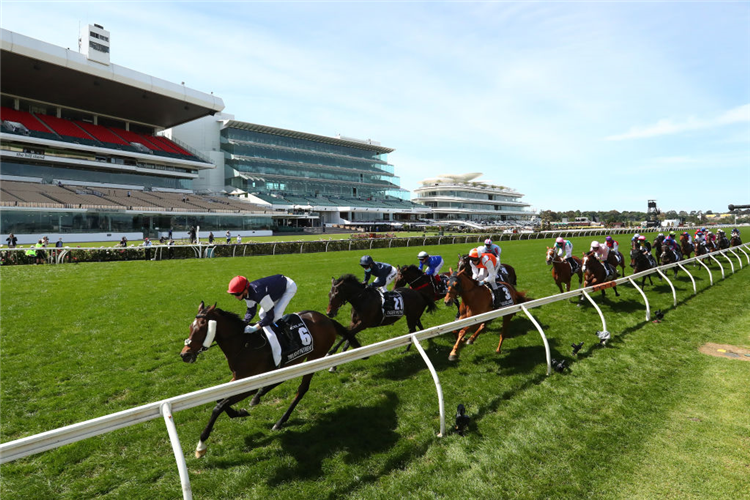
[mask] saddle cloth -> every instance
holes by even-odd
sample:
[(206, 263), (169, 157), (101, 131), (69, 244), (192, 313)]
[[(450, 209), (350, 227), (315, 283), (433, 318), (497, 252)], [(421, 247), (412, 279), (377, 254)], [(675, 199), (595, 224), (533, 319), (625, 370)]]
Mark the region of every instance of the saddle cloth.
[(511, 293), (507, 285), (498, 283), (497, 285), (497, 289), (493, 291), (493, 305), (495, 309), (512, 305), (514, 304)]
[(404, 303), (402, 295), (398, 292), (393, 291), (391, 292), (387, 291), (383, 292), (379, 290), (381, 297), (381, 304), (383, 317), (400, 317), (404, 315)]
[(314, 347), (313, 339), (305, 323), (299, 315), (293, 313), (284, 315), (277, 323), (279, 328), (278, 340), (281, 346), (281, 367), (298, 358), (302, 357), (310, 353)]

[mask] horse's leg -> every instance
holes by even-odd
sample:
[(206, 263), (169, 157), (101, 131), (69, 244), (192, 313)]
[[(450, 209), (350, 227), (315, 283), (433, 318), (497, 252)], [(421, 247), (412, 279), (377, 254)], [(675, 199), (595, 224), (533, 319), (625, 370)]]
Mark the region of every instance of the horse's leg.
[[(255, 394), (249, 405), (251, 407), (255, 406), (260, 403), (260, 398), (269, 392), (274, 388), (283, 382), (278, 383), (274, 384), (264, 387)], [(227, 411), (228, 415), (230, 413)]]
[(459, 331), (457, 340), (449, 356), (449, 361), (454, 361), (458, 359), (458, 352), (460, 345), (464, 338), (469, 327), (466, 327)]
[(615, 295), (619, 297), (620, 295), (617, 291), (617, 289), (615, 285), (613, 288)]
[(502, 344), (509, 325), (511, 319), (510, 315), (507, 315), (503, 317), (503, 325), (500, 333), (498, 346), (496, 350), (496, 353), (501, 353)]
[(473, 344), (478, 336), (485, 328), (485, 323), (482, 323), (473, 335), (466, 341), (467, 345), (469, 345)]
[(272, 430), (279, 430), (284, 424), (288, 419), (290, 415), (309, 388), (311, 379), (315, 373), (313, 373), (303, 376), (302, 381), (298, 389), (295, 397), (291, 404), (285, 413), (273, 427)]
[(247, 416), (248, 412), (243, 409), (239, 411), (235, 410), (230, 406), (238, 402), (255, 393), (256, 390), (244, 393), (220, 400), (214, 408), (208, 423), (201, 434), (200, 439), (195, 451), (196, 458), (201, 458), (206, 452), (207, 447), (205, 443), (210, 435), (216, 421), (221, 414), (226, 411), (230, 418), (234, 418)]

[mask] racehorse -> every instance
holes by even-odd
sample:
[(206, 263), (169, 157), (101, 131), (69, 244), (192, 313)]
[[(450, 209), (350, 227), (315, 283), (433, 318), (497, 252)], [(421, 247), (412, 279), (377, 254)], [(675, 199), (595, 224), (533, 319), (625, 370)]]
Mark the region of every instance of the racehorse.
[[(503, 280), (507, 275), (507, 282), (513, 285), (514, 287), (517, 286), (517, 278), (515, 270), (513, 267), (507, 264), (501, 264), (500, 268), (505, 268), (506, 274), (504, 274), (498, 269), (498, 279)], [(457, 272), (459, 272), (465, 268), (471, 272), (471, 268), (470, 261), (468, 254), (466, 255), (459, 255), (459, 259), (457, 267)]]
[(740, 237), (738, 236), (732, 236), (730, 240), (730, 247), (738, 246), (742, 245), (742, 242)]
[(706, 244), (702, 244), (695, 240), (694, 245), (695, 256), (698, 257), (703, 255), (707, 255), (710, 251)]
[[(594, 256), (594, 251), (587, 252), (589, 253), (584, 253), (582, 261), (585, 280), (584, 281), (584, 287), (599, 285), (612, 280), (607, 280), (607, 273), (601, 262)], [(613, 289), (616, 296), (620, 296), (615, 285)], [(605, 289), (601, 288), (602, 297), (606, 297)], [(618, 278), (616, 268), (614, 268), (615, 274), (614, 279)], [(584, 300), (583, 294), (579, 302)]]
[[(180, 354), (185, 363), (194, 363), (199, 354), (210, 348), (214, 340), (224, 353), (233, 376), (232, 381), (271, 371), (276, 368), (270, 346), (259, 334), (244, 335), (245, 321), (236, 314), (217, 308), (215, 304), (207, 309), (202, 301), (195, 319), (190, 326), (190, 334)], [(305, 360), (314, 360), (325, 356), (328, 350), (333, 344), (337, 334), (348, 339), (356, 346), (356, 341), (341, 324), (316, 311), (304, 311), (297, 313), (303, 321), (307, 331), (300, 327), (300, 334), (308, 337), (308, 345), (312, 344), (313, 348), (310, 352), (288, 363), (288, 365), (297, 364)], [(230, 418), (246, 417), (249, 413), (246, 409), (236, 410), (231, 406), (254, 394), (250, 406), (256, 406), (260, 402), (260, 398), (279, 384), (272, 384), (261, 389), (235, 395), (218, 401), (212, 412), (209, 422), (201, 434), (195, 453), (196, 458), (202, 457), (206, 452), (206, 442), (218, 417), (225, 411)], [(288, 409), (273, 427), (274, 431), (280, 429), (309, 388), (313, 373), (303, 376), (295, 397)]]
[[(446, 305), (451, 305), (459, 295), (462, 299), (460, 305), (460, 320), (493, 310), (493, 293), (488, 287), (478, 284), (470, 275), (470, 269), (464, 268), (452, 274), (448, 284), (448, 292), (445, 297), (444, 301)], [(504, 294), (503, 300), (507, 302), (512, 301), (513, 305), (529, 301), (524, 292), (518, 292), (510, 283), (498, 282), (498, 288), (495, 292)], [(466, 334), (472, 326), (468, 326), (459, 331), (457, 340), (449, 356), (450, 361), (458, 360), (458, 352)], [(500, 353), (504, 337), (506, 333), (513, 314), (503, 316), (503, 326), (500, 333), (498, 346), (495, 352)], [(472, 344), (478, 336), (486, 327), (486, 323), (482, 323), (465, 343)]]
[[(352, 305), (351, 322), (348, 329), (352, 337), (364, 329), (392, 324), (399, 320), (402, 316), (406, 317), (409, 333), (415, 332), (417, 328), (424, 329), (420, 319), (426, 309), (430, 314), (437, 309), (434, 301), (425, 297), (421, 292), (408, 288), (395, 288), (393, 292), (398, 292), (400, 298), (396, 296), (395, 302), (403, 308), (403, 314), (395, 315), (386, 315), (383, 310), (382, 303), (383, 299), (380, 293), (376, 288), (362, 284), (357, 277), (351, 274), (346, 274), (337, 279), (332, 277), (332, 285), (329, 295), (329, 302), (326, 312), (331, 319), (335, 316), (346, 301)], [(346, 339), (342, 339), (329, 353), (333, 354)]]
[[(416, 290), (423, 294), (425, 297), (434, 302), (444, 298), (447, 290), (438, 290), (430, 276), (425, 274), (415, 265), (397, 266), (397, 274), (394, 280), (394, 288), (405, 287), (407, 284), (411, 289)], [(438, 277), (443, 283), (447, 283), (450, 277), (450, 273), (443, 273)], [(459, 313), (459, 307), (457, 302), (457, 318)]]
[[(561, 293), (563, 293), (563, 289), (562, 285), (566, 284), (566, 291), (570, 291), (571, 280), (573, 275), (570, 263), (555, 254), (555, 248), (547, 247), (546, 258), (546, 265), (552, 265), (552, 277), (559, 288)], [(582, 266), (581, 260), (577, 257), (573, 256), (571, 258), (577, 263), (578, 267), (575, 273), (578, 277), (579, 281), (579, 288), (583, 281)]]
[[(630, 254), (631, 260), (631, 266), (634, 270), (634, 274), (650, 269), (654, 267), (653, 262), (643, 252), (638, 249), (632, 249)], [(641, 288), (643, 289), (645, 285), (645, 281), (648, 276), (651, 285), (654, 285), (650, 274), (642, 277)]]
[(689, 242), (689, 237), (683, 233), (680, 237), (680, 245), (682, 254), (684, 259), (689, 259), (691, 254), (693, 251), (693, 246)]
[[(665, 245), (664, 250), (661, 256), (661, 261), (662, 265), (671, 264), (681, 260), (679, 255), (672, 249)], [(673, 269), (674, 271), (674, 278), (677, 278), (678, 268), (676, 265)]]

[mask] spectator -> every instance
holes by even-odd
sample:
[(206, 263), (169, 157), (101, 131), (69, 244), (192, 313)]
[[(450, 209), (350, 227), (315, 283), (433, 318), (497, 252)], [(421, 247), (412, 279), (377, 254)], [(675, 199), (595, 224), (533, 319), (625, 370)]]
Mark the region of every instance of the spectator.
[(36, 264), (43, 264), (46, 256), (43, 250), (44, 246), (44, 240), (42, 239), (41, 238), (35, 246), (36, 248), (35, 260)]
[(129, 189), (127, 192), (127, 197), (131, 197), (131, 192)]
[(126, 248), (127, 246), (127, 238), (124, 236), (123, 236), (119, 244), (120, 247)]
[(197, 236), (196, 238), (197, 233), (196, 228), (195, 226), (191, 226), (188, 232), (189, 238), (189, 240), (191, 244), (195, 244), (196, 242)]
[(63, 243), (62, 238), (59, 238), (58, 241), (55, 246), (57, 247), (55, 248), (61, 248), (63, 247)]
[(170, 228), (168, 234), (168, 238), (169, 240), (173, 239), (173, 231), (171, 227)]
[(214, 243), (214, 236), (212, 232), (210, 232), (208, 238), (209, 245)]
[(175, 243), (173, 239), (170, 239), (168, 243), (168, 258), (171, 259), (173, 258), (173, 251), (174, 245)]
[(145, 259), (147, 260), (151, 260), (151, 251), (152, 243), (147, 236), (144, 240), (143, 246), (145, 247)]
[(12, 233), (10, 233), (9, 237), (5, 239), (8, 243), (8, 247), (11, 248), (15, 248), (17, 245), (18, 238)]
[(240, 234), (238, 234), (236, 239), (236, 243), (239, 244), (243, 243), (242, 242), (242, 238)]
[(226, 232), (226, 244), (230, 244), (231, 242), (231, 233), (228, 229)]

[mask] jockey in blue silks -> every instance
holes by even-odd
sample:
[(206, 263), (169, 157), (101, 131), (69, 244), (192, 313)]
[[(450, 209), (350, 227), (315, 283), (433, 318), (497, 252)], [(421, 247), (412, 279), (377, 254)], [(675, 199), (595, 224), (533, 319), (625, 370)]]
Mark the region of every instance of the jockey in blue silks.
[(370, 255), (365, 255), (360, 260), (360, 265), (365, 269), (365, 276), (362, 284), (367, 285), (371, 277), (374, 275), (375, 279), (371, 286), (378, 288), (383, 292), (387, 291), (387, 287), (396, 277), (398, 270), (389, 264), (385, 263), (375, 262)]
[(438, 276), (441, 269), (444, 263), (442, 256), (436, 255), (430, 256), (427, 252), (423, 251), (418, 254), (418, 258), (420, 262), (419, 266), (419, 270), (422, 271), (425, 266), (427, 266), (423, 273), (427, 275)]

